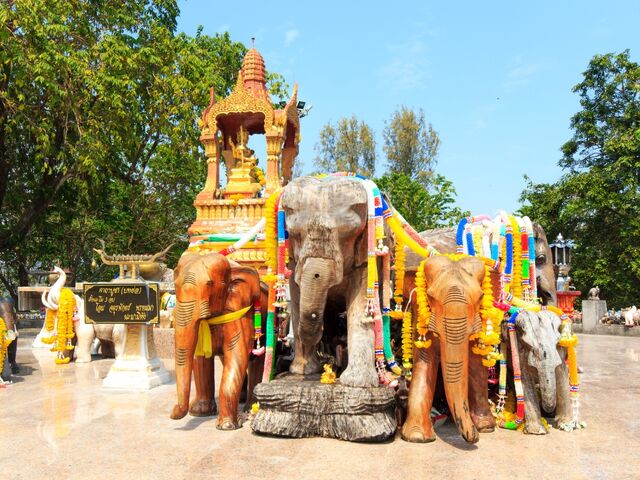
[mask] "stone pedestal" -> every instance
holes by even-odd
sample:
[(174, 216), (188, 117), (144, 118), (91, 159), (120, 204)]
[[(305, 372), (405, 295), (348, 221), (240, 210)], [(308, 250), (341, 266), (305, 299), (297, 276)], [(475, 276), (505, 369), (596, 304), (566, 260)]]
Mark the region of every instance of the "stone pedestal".
[(337, 379), (335, 384), (330, 385), (320, 384), (319, 375), (308, 376), (304, 379), (296, 375), (286, 374), (268, 383), (257, 384), (254, 392), (260, 407), (251, 424), (252, 431), (261, 434), (299, 438), (318, 436), (358, 442), (383, 442), (395, 436), (396, 426), (394, 389), (386, 387), (369, 387), (361, 388), (342, 386)]
[(103, 387), (110, 389), (129, 390), (148, 390), (171, 381), (171, 376), (157, 356), (153, 336), (153, 327), (149, 325), (137, 325), (127, 324), (125, 334), (123, 354), (116, 359), (107, 375), (103, 381)]
[(582, 328), (584, 333), (589, 333), (594, 331), (599, 323), (601, 318), (607, 313), (606, 301), (602, 300), (582, 300)]

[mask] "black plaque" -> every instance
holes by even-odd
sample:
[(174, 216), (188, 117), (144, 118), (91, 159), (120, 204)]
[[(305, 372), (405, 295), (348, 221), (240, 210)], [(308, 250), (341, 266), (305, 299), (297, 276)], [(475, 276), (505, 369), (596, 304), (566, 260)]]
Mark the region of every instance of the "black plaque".
[(159, 323), (159, 306), (158, 283), (84, 283), (84, 310), (86, 323), (149, 324)]

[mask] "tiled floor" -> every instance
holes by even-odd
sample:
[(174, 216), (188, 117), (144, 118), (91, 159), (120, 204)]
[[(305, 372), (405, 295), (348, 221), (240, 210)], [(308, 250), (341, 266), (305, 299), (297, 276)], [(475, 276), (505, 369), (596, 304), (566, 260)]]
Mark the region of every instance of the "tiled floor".
[(356, 444), (327, 439), (292, 440), (260, 437), (252, 434), (248, 424), (233, 432), (216, 431), (214, 418), (190, 418), (172, 422), (168, 416), (175, 399), (175, 385), (165, 385), (143, 393), (115, 393), (102, 389), (101, 383), (113, 360), (95, 360), (89, 364), (54, 365), (51, 352), (30, 350), (27, 337), (21, 340), (18, 359), (23, 372), (16, 382), (0, 392), (0, 479), (150, 479), (213, 478), (300, 479), (371, 479), (476, 478), (480, 479), (523, 478), (543, 479), (640, 478), (640, 420), (636, 416), (640, 410), (640, 338), (581, 335), (578, 353), (584, 373), (581, 377), (582, 418), (589, 424), (585, 430), (569, 433), (553, 430), (549, 435), (538, 437), (504, 430), (482, 435), (478, 445), (468, 447), (451, 424), (440, 427), (436, 442), (429, 444), (409, 444), (400, 439), (384, 444)]

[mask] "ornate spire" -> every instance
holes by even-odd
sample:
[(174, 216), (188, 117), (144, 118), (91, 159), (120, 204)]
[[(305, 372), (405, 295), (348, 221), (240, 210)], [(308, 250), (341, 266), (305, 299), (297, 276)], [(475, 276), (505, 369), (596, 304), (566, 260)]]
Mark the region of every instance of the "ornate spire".
[(266, 88), (266, 76), (264, 60), (260, 53), (255, 49), (253, 45), (255, 38), (252, 37), (252, 48), (248, 50), (243, 61), (241, 70), (244, 83), (244, 88), (249, 91), (255, 96), (265, 100), (270, 101)]

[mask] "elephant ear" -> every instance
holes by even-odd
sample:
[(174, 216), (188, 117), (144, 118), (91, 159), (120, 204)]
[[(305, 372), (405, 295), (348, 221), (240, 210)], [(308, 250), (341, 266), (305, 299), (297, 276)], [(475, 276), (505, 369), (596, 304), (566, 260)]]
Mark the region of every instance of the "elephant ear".
[(225, 309), (234, 311), (242, 309), (252, 304), (260, 296), (260, 281), (259, 276), (254, 268), (242, 266), (232, 266), (230, 270), (229, 283), (227, 289), (227, 298), (225, 304)]
[(368, 231), (366, 223), (367, 221), (366, 204), (356, 203), (351, 206), (351, 209), (357, 212), (363, 220), (365, 225), (362, 231), (354, 243), (354, 267), (358, 267), (366, 264), (368, 260)]
[(529, 311), (523, 310), (517, 315), (515, 323), (517, 328), (520, 332), (520, 340), (530, 348), (535, 350), (537, 347), (537, 340), (534, 323), (532, 322), (539, 322), (539, 318), (537, 314)]

